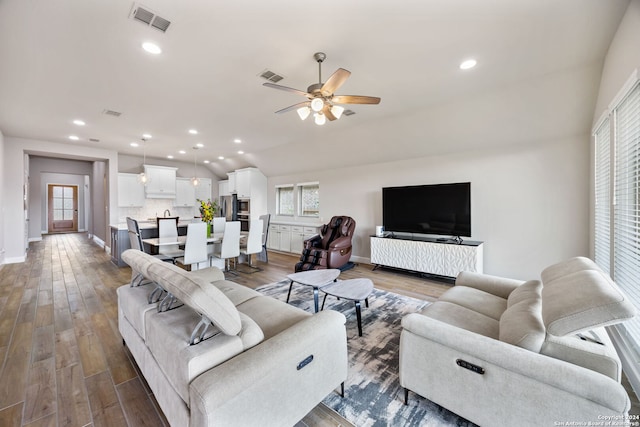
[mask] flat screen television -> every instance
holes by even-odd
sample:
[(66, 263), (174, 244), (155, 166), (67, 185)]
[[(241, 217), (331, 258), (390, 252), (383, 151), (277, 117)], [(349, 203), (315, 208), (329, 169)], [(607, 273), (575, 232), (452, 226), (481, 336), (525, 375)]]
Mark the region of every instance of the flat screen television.
[(383, 225), (386, 232), (402, 232), (439, 235), (471, 237), (471, 211), (470, 182), (460, 183), (394, 187), (386, 187), (382, 189), (383, 209)]

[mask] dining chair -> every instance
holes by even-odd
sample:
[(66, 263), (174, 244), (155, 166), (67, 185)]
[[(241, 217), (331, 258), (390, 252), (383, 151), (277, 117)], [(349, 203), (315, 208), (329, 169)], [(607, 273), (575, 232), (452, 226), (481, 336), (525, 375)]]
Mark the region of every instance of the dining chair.
[[(158, 238), (174, 238), (177, 240), (178, 235), (177, 226), (177, 220), (174, 218), (163, 218), (157, 217), (158, 231)], [(184, 256), (184, 250), (179, 249), (179, 244), (174, 245), (162, 245), (158, 247), (158, 252), (173, 259)]]
[(223, 233), (225, 229), (226, 219), (225, 217), (214, 217), (213, 220), (213, 232), (216, 233)]
[[(131, 248), (137, 250), (144, 251), (144, 247), (137, 220), (127, 217), (126, 219), (129, 239)], [(131, 286), (137, 286), (142, 284), (146, 281), (142, 273), (137, 272), (133, 272), (134, 274), (131, 281)], [(169, 262), (174, 263), (173, 258), (160, 254), (155, 255), (151, 255), (165, 262)]]
[(240, 252), (240, 221), (232, 221), (226, 223), (225, 228), (219, 250), (215, 249), (211, 258), (212, 264), (229, 272), (230, 259), (238, 257)]
[(267, 250), (268, 234), (270, 222), (270, 214), (266, 214), (259, 216), (259, 219), (263, 221), (262, 244), (262, 250), (260, 254), (261, 256), (264, 255), (264, 262), (268, 263), (268, 254)]
[(191, 270), (197, 270), (202, 267), (205, 268), (209, 266), (209, 255), (207, 251), (207, 228), (208, 224), (204, 222), (196, 222), (187, 224), (187, 234), (184, 252), (184, 256), (175, 259), (176, 263), (181, 264), (185, 266), (189, 265)]
[(256, 254), (262, 251), (263, 219), (257, 219), (255, 220), (251, 220), (250, 223), (249, 233), (245, 244), (240, 246), (240, 254), (246, 255), (248, 259), (249, 268), (250, 267), (256, 270), (260, 270), (260, 269), (252, 265), (252, 254)]

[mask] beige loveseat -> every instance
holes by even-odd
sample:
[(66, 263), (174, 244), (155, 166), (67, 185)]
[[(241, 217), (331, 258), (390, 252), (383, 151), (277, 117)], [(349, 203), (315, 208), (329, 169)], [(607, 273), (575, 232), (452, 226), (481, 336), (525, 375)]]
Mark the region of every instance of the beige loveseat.
[(139, 286), (125, 285), (117, 289), (120, 332), (170, 424), (175, 427), (196, 426), (291, 426), (302, 418), (325, 397), (342, 384), (347, 377), (347, 347), (344, 315), (334, 311), (324, 311), (314, 315), (235, 283), (224, 280), (224, 274), (215, 267), (189, 272), (136, 250), (126, 250), (121, 257), (131, 267), (133, 284), (149, 282)]
[(525, 282), (466, 272), (459, 275), (454, 286), (420, 313), (413, 313), (403, 318), (400, 348), (400, 381), (405, 390), (405, 403), (410, 390), (482, 426), (539, 426), (584, 425), (609, 421), (623, 422), (630, 407), (629, 397), (621, 384), (621, 363), (604, 327), (634, 317), (635, 309), (613, 281), (589, 259), (578, 257), (549, 267), (542, 272), (541, 279)]

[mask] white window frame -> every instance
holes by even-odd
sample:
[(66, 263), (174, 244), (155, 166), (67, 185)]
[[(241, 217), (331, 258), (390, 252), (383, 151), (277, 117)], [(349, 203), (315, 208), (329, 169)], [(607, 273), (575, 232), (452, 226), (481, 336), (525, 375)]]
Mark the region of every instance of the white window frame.
[[(296, 211), (295, 190), (294, 184), (286, 184), (282, 185), (276, 185), (276, 215), (281, 216), (288, 216), (293, 217)], [(283, 201), (283, 194), (285, 191), (289, 192), (290, 190), (291, 196), (291, 204), (290, 209), (285, 210), (282, 205)]]
[[(297, 188), (298, 202), (298, 216), (308, 218), (320, 218), (320, 182), (307, 182), (296, 184)], [(304, 201), (303, 192), (307, 189), (312, 189), (317, 188), (318, 195), (317, 200), (317, 210), (312, 213), (305, 213), (306, 210), (304, 205)]]

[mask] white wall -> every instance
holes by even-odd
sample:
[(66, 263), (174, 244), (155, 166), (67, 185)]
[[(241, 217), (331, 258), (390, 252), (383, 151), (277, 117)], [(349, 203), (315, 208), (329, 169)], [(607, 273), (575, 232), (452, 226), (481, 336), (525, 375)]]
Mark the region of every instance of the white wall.
[(0, 208), (0, 265), (4, 264), (5, 258), (5, 232), (4, 230), (6, 205), (5, 200), (5, 190), (4, 186), (5, 182), (4, 165), (4, 137), (2, 132), (0, 129), (0, 165), (3, 165), (3, 167), (0, 171), (0, 199), (2, 202)]
[(551, 140), (509, 149), (496, 149), (429, 157), (356, 167), (335, 169), (269, 178), (269, 212), (275, 212), (275, 185), (312, 181), (320, 181), (321, 213), (322, 221), (326, 222), (334, 215), (351, 215), (357, 222), (354, 244), (354, 257), (359, 260), (368, 260), (370, 256), (369, 236), (374, 234), (375, 226), (382, 224), (382, 187), (470, 181), (472, 190), (472, 239), (485, 241), (485, 258), (484, 269), (486, 273), (522, 279), (538, 278), (541, 269), (550, 264), (572, 256), (588, 254), (589, 135), (583, 135), (561, 140)]

